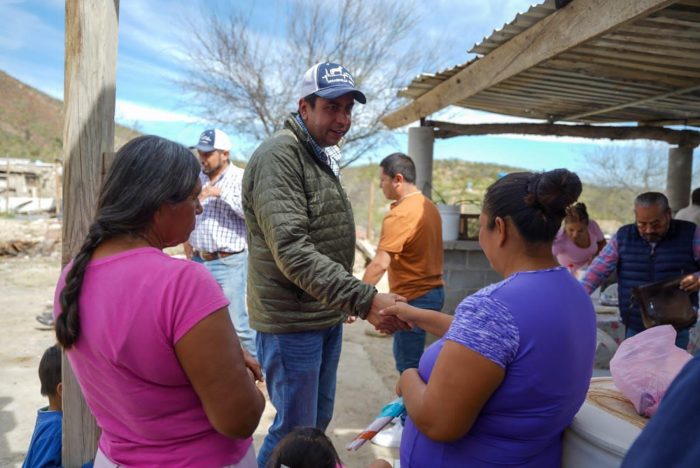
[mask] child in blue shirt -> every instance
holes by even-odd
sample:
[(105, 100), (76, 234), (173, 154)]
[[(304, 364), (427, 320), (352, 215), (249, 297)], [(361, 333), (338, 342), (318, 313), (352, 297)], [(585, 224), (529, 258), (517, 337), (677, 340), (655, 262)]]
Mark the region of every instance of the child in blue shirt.
[(61, 351), (57, 344), (44, 351), (39, 366), (39, 376), (41, 384), (41, 394), (48, 397), (49, 407), (39, 408), (35, 427), (26, 458), (22, 466), (24, 468), (61, 467), (62, 431), (62, 389), (61, 366)]

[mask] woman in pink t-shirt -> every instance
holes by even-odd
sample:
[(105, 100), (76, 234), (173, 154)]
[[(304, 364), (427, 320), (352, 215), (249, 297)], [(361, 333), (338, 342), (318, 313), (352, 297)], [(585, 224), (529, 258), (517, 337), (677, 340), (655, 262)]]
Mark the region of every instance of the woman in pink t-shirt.
[(217, 283), (201, 264), (170, 257), (161, 250), (186, 242), (194, 227), (196, 214), (201, 213), (198, 160), (183, 146), (153, 135), (133, 139), (118, 151), (100, 193), (95, 217), (80, 251), (61, 273), (54, 301), (57, 338), (64, 350), (101, 432), (95, 466), (228, 466), (251, 468), (256, 466), (251, 436), (257, 426), (266, 402), (254, 381), (262, 378), (258, 364), (242, 351), (227, 311), (228, 302)]
[(558, 232), (552, 247), (552, 252), (556, 257), (560, 265), (567, 267), (573, 274), (580, 269), (587, 267), (607, 243), (599, 225), (593, 220), (589, 219), (585, 204), (578, 203), (567, 208), (563, 226)]

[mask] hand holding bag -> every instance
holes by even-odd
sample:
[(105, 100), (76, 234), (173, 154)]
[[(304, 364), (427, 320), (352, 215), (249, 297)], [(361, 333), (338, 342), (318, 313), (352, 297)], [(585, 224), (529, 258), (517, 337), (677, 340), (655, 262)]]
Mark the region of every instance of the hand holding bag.
[(632, 289), (632, 294), (639, 306), (643, 322), (646, 328), (650, 328), (660, 325), (668, 324), (679, 330), (692, 326), (697, 321), (697, 315), (690, 298), (691, 293), (680, 289), (680, 283), (687, 274), (680, 276), (639, 286)]

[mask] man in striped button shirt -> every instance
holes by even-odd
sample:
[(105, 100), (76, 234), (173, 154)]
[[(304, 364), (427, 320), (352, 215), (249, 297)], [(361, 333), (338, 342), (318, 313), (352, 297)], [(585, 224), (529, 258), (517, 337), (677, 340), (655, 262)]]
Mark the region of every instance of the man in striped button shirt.
[(205, 265), (221, 286), (229, 302), (229, 313), (242, 346), (254, 357), (256, 356), (255, 339), (255, 331), (250, 328), (246, 304), (246, 288), (248, 256), (246, 238), (246, 229), (241, 201), (241, 183), (244, 170), (231, 164), (229, 160), (230, 140), (224, 132), (218, 129), (209, 129), (201, 134), (198, 144), (193, 147), (198, 153), (202, 167), (200, 178), (202, 189), (199, 199), (204, 211), (196, 218), (196, 226), (189, 239), (188, 257)]

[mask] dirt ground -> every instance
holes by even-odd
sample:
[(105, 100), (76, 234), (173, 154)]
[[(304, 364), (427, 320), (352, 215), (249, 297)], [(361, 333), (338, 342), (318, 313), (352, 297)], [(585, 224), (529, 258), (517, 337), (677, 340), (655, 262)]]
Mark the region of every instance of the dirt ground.
[[(40, 252), (33, 251), (31, 256), (0, 257), (0, 329), (2, 333), (0, 352), (0, 467), (20, 467), (23, 460), (33, 431), (37, 409), (47, 405), (45, 398), (40, 395), (37, 369), (42, 352), (55, 342), (53, 331), (42, 327), (34, 317), (50, 308), (55, 284), (59, 273), (60, 261), (58, 251), (45, 248)], [(391, 339), (367, 335), (368, 323), (359, 322), (345, 326), (343, 348), (338, 375), (335, 415), (328, 431), (344, 463), (350, 468), (365, 467), (375, 458), (398, 459), (398, 451), (366, 444), (356, 452), (346, 452), (345, 445), (372, 420), (384, 404), (394, 398), (394, 388), (396, 377), (391, 350)], [(37, 222), (0, 219), (0, 242), (9, 236), (31, 231), (41, 240), (43, 231), (55, 233), (55, 226), (46, 227)], [(256, 447), (260, 446), (267, 429), (274, 416), (274, 410), (269, 402), (254, 438)]]

